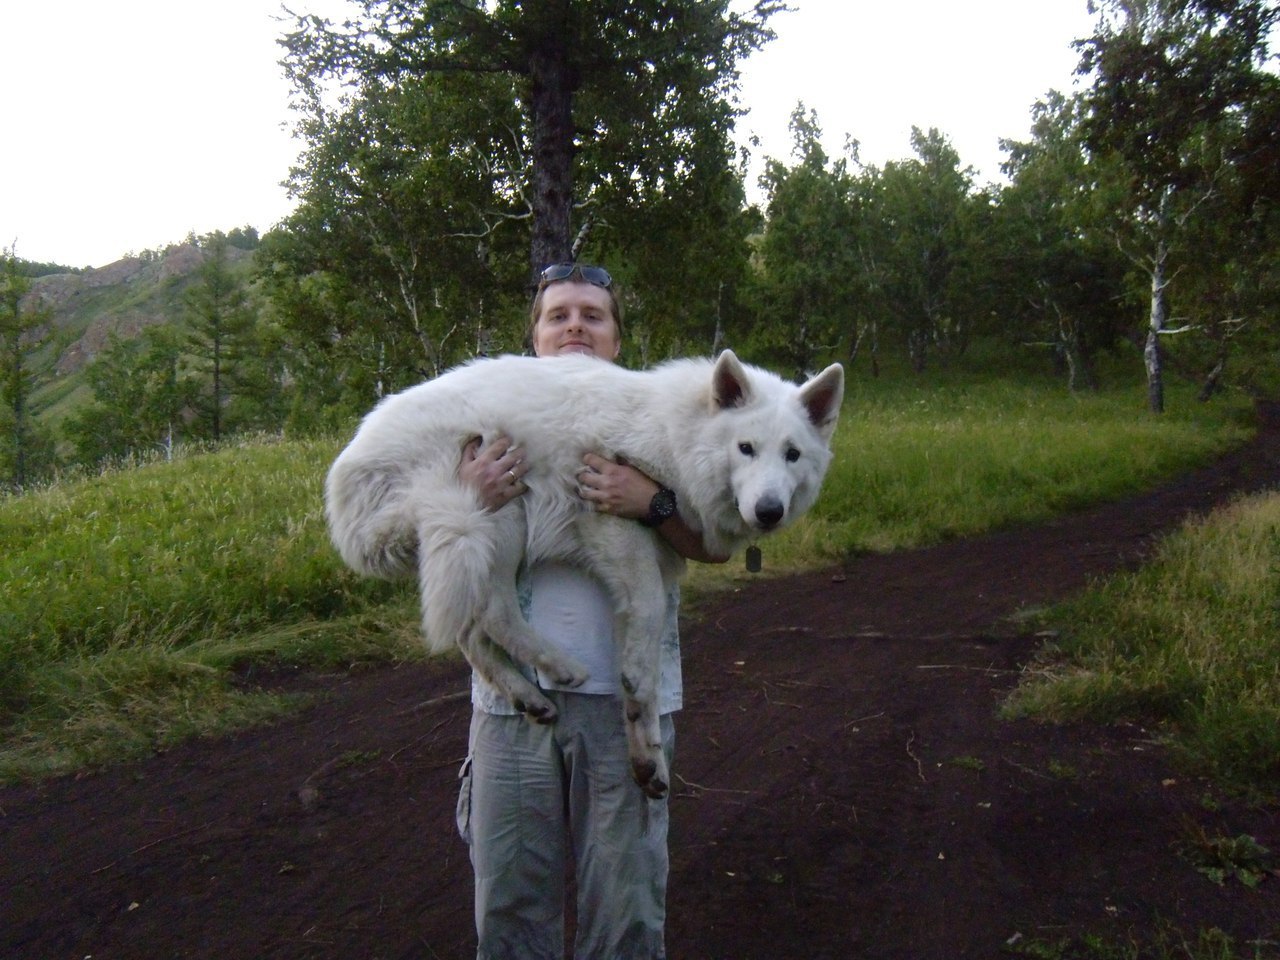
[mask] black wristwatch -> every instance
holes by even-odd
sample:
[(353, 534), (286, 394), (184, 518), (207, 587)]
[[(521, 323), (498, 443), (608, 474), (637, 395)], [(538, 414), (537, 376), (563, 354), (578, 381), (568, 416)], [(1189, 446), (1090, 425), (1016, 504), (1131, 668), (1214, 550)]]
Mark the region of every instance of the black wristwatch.
[(677, 499), (674, 491), (665, 486), (660, 486), (660, 488), (654, 495), (650, 502), (647, 515), (639, 521), (644, 526), (654, 528), (658, 526), (675, 515), (677, 511)]

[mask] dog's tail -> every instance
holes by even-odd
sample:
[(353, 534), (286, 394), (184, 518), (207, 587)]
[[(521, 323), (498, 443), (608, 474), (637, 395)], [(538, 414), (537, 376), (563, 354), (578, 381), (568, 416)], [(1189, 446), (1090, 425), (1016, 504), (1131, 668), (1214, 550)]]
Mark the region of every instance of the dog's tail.
[(480, 507), (473, 491), (451, 484), (434, 492), (429, 516), (425, 514), (417, 529), (418, 576), (422, 607), (424, 640), (430, 653), (441, 653), (457, 644), (469, 649), (464, 637), (478, 628), (477, 614), (486, 608), (495, 589), (496, 558), (503, 527), (502, 519)]
[(325, 505), (331, 539), (346, 564), (363, 575), (392, 580), (408, 578), (416, 573), (418, 565), (418, 540), (410, 493), (415, 487), (399, 472), (340, 456), (331, 467), (326, 480)]

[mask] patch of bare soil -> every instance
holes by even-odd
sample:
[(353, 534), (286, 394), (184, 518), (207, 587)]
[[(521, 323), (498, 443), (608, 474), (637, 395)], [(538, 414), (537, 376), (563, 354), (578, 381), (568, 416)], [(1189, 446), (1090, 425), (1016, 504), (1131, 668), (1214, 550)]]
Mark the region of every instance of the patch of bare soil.
[[(1280, 851), (1279, 813), (1226, 800), (1174, 768), (1148, 731), (1136, 727), (1050, 726), (999, 720), (995, 711), (1038, 645), (1010, 615), (1070, 594), (1092, 578), (1140, 561), (1160, 534), (1233, 495), (1280, 484), (1280, 436), (1272, 410), (1255, 444), (1152, 493), (1041, 525), (918, 551), (855, 558), (837, 570), (780, 581), (760, 581), (705, 605), (684, 628), (687, 707), (679, 717), (667, 941), (672, 960), (775, 958), (951, 960), (1005, 956), (1007, 943), (1052, 942), (1088, 931), (1149, 942), (1151, 931), (1169, 924), (1189, 934), (1216, 926), (1240, 941), (1261, 941), (1258, 957), (1280, 957), (1280, 877), (1251, 890), (1236, 882), (1216, 886), (1174, 851), (1194, 828), (1216, 837), (1247, 834)], [(197, 742), (143, 762), (84, 776), (0, 791), (0, 956), (8, 958), (462, 958), (474, 955), (470, 866), (453, 824), (457, 769), (465, 752), (469, 712), (462, 666), (427, 664), (314, 679), (324, 698), (288, 722), (216, 742)]]

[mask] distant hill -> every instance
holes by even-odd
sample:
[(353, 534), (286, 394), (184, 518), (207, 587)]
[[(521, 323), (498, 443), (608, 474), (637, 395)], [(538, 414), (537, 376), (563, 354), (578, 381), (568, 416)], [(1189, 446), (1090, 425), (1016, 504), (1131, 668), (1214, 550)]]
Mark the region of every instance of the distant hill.
[[(106, 266), (74, 272), (48, 274), (34, 278), (23, 302), (23, 310), (49, 310), (53, 327), (57, 332), (58, 352), (53, 361), (54, 379), (36, 391), (33, 405), (40, 419), (54, 426), (89, 396), (82, 379), (85, 367), (106, 347), (112, 334), (125, 338), (134, 337), (150, 326), (184, 324), (184, 295), (194, 282), (209, 251), (192, 244), (176, 244), (156, 256), (127, 257)], [(225, 257), (232, 270), (250, 272), (254, 253), (228, 244)]]

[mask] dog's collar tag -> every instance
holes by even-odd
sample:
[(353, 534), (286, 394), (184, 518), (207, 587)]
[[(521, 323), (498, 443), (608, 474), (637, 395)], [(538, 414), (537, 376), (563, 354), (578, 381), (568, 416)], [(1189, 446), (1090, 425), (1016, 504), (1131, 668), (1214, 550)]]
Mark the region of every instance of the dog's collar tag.
[(759, 573), (762, 569), (762, 553), (759, 547), (755, 544), (751, 544), (746, 548), (745, 555), (745, 563), (747, 572), (752, 573)]

